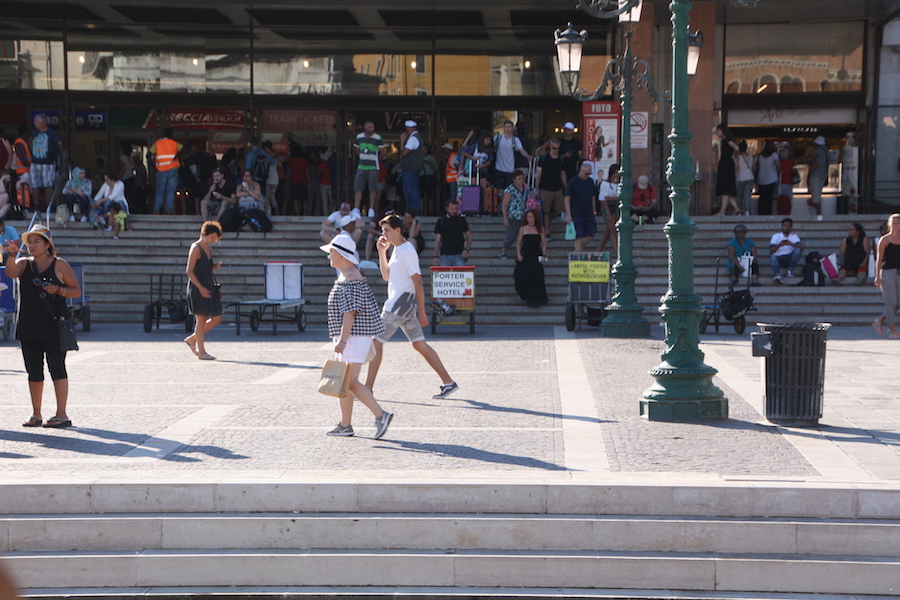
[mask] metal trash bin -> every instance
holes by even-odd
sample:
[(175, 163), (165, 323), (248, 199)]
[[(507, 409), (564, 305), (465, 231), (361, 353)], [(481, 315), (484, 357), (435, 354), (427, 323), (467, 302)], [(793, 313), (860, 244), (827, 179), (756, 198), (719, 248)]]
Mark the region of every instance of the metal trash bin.
[(790, 426), (815, 426), (822, 416), (827, 332), (831, 325), (827, 323), (761, 324), (759, 333), (752, 334), (753, 356), (763, 356), (763, 372), (765, 388), (764, 402), (766, 419), (775, 424)]

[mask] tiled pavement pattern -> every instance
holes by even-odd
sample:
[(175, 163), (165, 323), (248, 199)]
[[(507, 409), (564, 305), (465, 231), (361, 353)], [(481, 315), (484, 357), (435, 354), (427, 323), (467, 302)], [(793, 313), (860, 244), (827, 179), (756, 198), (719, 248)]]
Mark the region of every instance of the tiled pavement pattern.
[[(264, 479), (313, 472), (319, 475), (363, 477), (406, 470), (410, 476), (536, 478), (623, 476), (811, 481), (834, 480), (884, 483), (900, 479), (900, 409), (895, 391), (900, 383), (900, 344), (862, 328), (835, 328), (829, 333), (825, 416), (819, 429), (790, 429), (769, 425), (760, 415), (759, 359), (750, 357), (749, 337), (726, 333), (702, 336), (708, 363), (721, 371), (716, 380), (730, 398), (730, 420), (709, 424), (652, 423), (638, 418), (638, 398), (651, 382), (647, 370), (659, 363), (663, 332), (655, 327), (653, 340), (600, 340), (591, 328), (571, 334), (560, 327), (479, 327), (475, 335), (450, 332), (428, 337), (462, 388), (448, 400), (432, 400), (440, 381), (416, 352), (398, 337), (388, 345), (375, 396), (396, 416), (386, 437), (373, 442), (372, 414), (358, 404), (354, 418), (357, 438), (328, 438), (323, 433), (338, 421), (337, 401), (314, 392), (320, 366), (330, 353), (324, 330), (285, 331), (274, 337), (263, 331), (237, 336), (225, 325), (212, 334), (208, 349), (220, 359), (209, 363), (196, 360), (180, 340), (185, 335), (179, 325), (145, 334), (135, 325), (101, 325), (81, 337), (82, 351), (70, 354), (70, 415), (77, 427), (69, 430), (25, 429), (19, 425), (29, 414), (26, 378), (16, 343), (0, 341), (0, 478), (6, 481), (71, 475), (125, 479), (156, 475), (189, 479), (234, 476)], [(52, 415), (53, 399), (47, 383), (44, 418)]]

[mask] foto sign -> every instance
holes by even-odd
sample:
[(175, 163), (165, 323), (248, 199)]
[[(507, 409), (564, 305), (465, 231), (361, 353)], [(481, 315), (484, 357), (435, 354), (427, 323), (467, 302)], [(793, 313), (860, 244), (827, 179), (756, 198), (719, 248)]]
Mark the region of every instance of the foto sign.
[(470, 270), (465, 271), (439, 270), (432, 270), (432, 296), (435, 298), (470, 298), (474, 297), (474, 273)]

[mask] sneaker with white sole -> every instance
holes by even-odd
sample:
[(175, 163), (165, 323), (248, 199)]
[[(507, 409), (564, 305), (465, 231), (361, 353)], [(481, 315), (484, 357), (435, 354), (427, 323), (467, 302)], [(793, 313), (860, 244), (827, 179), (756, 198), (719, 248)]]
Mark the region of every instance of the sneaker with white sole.
[(454, 382), (447, 384), (442, 384), (440, 388), (440, 393), (433, 395), (433, 399), (441, 399), (445, 398), (452, 393), (458, 390), (459, 386)]
[(331, 436), (354, 436), (354, 431), (351, 424), (345, 427), (339, 423), (336, 427), (326, 433), (326, 435)]
[(778, 274), (774, 276), (774, 283), (781, 284), (783, 283), (782, 275)]
[(375, 422), (376, 432), (374, 438), (376, 440), (381, 438), (387, 430), (390, 423), (393, 417), (393, 413), (383, 411), (382, 417), (378, 418), (375, 418)]
[(794, 276), (792, 270), (788, 270), (786, 274), (786, 277), (791, 278), (795, 277)]

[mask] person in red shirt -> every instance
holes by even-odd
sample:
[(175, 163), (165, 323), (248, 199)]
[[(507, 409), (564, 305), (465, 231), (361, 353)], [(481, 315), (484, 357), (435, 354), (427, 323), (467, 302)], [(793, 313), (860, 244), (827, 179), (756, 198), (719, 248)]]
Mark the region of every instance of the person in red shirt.
[[(288, 167), (290, 174), (290, 195), (296, 216), (304, 216), (308, 200), (308, 171), (311, 165), (307, 159), (303, 157), (302, 147), (292, 142), (290, 151), (291, 157), (288, 162)], [(287, 214), (283, 210), (283, 214)]]
[(631, 219), (637, 224), (643, 217), (643, 223), (648, 224), (653, 223), (655, 218), (660, 215), (658, 207), (658, 196), (655, 188), (646, 175), (641, 175), (634, 186), (633, 199), (631, 205)]

